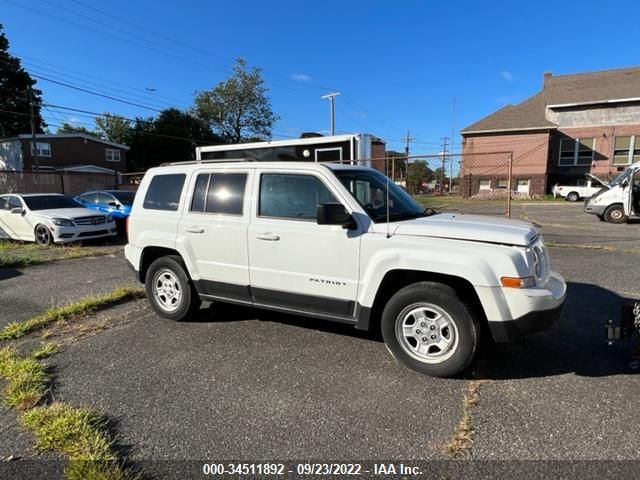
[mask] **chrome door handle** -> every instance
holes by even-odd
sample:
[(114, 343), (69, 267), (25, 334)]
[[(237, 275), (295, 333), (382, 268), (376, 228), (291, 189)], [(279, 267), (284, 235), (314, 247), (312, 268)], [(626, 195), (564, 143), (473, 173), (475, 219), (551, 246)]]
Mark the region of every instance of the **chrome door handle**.
[(186, 228), (185, 226), (185, 231), (189, 233), (193, 233), (200, 234), (204, 233), (204, 228), (196, 226), (187, 226)]
[(258, 239), (268, 241), (277, 241), (281, 238), (279, 236), (274, 234), (268, 233), (265, 233), (261, 234), (257, 234), (256, 237)]

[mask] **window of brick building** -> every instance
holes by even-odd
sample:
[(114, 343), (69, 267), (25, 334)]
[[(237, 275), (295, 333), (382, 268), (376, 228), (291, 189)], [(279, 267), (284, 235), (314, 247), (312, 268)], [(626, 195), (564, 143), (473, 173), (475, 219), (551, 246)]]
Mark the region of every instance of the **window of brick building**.
[(615, 142), (613, 160), (613, 165), (627, 165), (640, 160), (640, 136), (615, 136)]
[(491, 190), (491, 181), (489, 180), (480, 180), (479, 189), (481, 191)]
[(579, 138), (577, 139), (562, 139), (560, 145), (559, 166), (579, 166), (590, 165), (594, 158), (594, 152), (595, 138)]

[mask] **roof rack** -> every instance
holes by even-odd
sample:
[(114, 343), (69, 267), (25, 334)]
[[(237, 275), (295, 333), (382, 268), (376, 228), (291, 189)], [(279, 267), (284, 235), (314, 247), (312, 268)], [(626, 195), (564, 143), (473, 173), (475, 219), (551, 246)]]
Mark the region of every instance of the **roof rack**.
[(249, 158), (233, 158), (231, 159), (213, 159), (197, 160), (193, 160), (173, 162), (166, 162), (159, 165), (161, 166), (185, 165), (198, 164), (216, 163), (239, 162), (252, 162), (256, 160)]

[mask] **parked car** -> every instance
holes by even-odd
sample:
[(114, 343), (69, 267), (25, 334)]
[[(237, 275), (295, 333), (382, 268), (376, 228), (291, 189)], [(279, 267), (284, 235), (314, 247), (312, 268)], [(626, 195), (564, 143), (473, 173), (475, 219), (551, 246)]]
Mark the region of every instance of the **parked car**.
[(146, 171), (128, 219), (128, 240), (124, 255), (145, 287), (152, 307), (159, 316), (177, 321), (186, 319), (198, 309), (201, 299), (239, 304), (345, 323), (359, 329), (380, 328), (389, 352), (402, 364), (419, 372), (437, 376), (450, 376), (466, 368), (474, 358), (483, 325), (496, 342), (509, 342), (527, 334), (545, 330), (559, 317), (567, 293), (564, 278), (551, 270), (548, 252), (536, 226), (525, 221), (436, 212), (425, 208), (377, 170), (358, 166), (301, 162), (225, 162), (205, 161), (163, 166)]
[(111, 214), (114, 219), (119, 220), (124, 220), (129, 216), (135, 195), (135, 192), (120, 190), (102, 190), (98, 191), (92, 191), (83, 193), (75, 197), (76, 201), (85, 207), (98, 210), (104, 213)]
[(609, 183), (605, 184), (604, 188), (585, 201), (584, 209), (586, 213), (597, 215), (599, 219), (610, 223), (619, 224), (626, 223), (629, 219), (640, 220), (640, 162), (636, 162), (628, 167)]
[(589, 198), (596, 193), (607, 186), (606, 182), (590, 174), (586, 174), (587, 180), (584, 185), (566, 186), (568, 185), (559, 185), (555, 187), (558, 195), (570, 202), (576, 202), (583, 198)]
[(24, 241), (34, 241), (43, 246), (53, 243), (64, 243), (113, 236), (117, 234), (116, 224), (110, 214), (104, 214), (85, 208), (73, 199), (60, 194), (6, 194), (0, 196), (0, 233), (3, 237)]

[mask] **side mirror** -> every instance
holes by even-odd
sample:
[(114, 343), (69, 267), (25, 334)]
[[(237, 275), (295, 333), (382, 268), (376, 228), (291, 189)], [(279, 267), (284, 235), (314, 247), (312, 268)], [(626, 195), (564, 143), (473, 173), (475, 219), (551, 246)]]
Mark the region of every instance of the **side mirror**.
[(10, 212), (12, 214), (20, 214), (24, 213), (24, 209), (21, 207), (14, 207), (16, 208), (12, 208)]
[(629, 181), (628, 179), (624, 179), (621, 183), (621, 185), (624, 189), (625, 188), (629, 185)]
[(351, 214), (346, 210), (342, 204), (338, 203), (328, 203), (326, 204), (319, 204), (317, 207), (317, 224), (322, 225), (339, 225), (346, 229), (355, 229), (357, 225)]
[(116, 208), (120, 208), (120, 205), (118, 203), (114, 202), (110, 202), (109, 201), (108, 206)]

